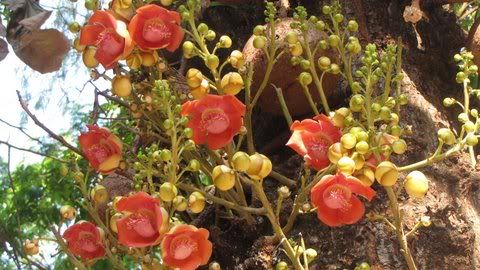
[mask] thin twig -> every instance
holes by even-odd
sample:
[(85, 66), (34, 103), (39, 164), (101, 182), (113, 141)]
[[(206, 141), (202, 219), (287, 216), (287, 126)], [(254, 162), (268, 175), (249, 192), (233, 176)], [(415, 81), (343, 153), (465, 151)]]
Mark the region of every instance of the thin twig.
[(4, 141), (0, 140), (0, 144), (3, 144), (10, 148), (16, 149), (17, 150), (32, 153), (38, 155), (55, 160), (56, 161), (64, 163), (68, 163), (68, 161), (63, 160), (49, 155), (45, 154), (29, 149), (16, 146)]
[(0, 123), (1, 122), (13, 128), (17, 129), (25, 135), (30, 139), (35, 141), (41, 144), (43, 144), (40, 140), (40, 139), (33, 137), (27, 133), (23, 127), (13, 125), (2, 119), (0, 119)]
[(83, 153), (76, 147), (75, 147), (66, 141), (62, 136), (58, 135), (45, 126), (44, 124), (40, 122), (36, 116), (29, 110), (27, 102), (23, 99), (20, 93), (21, 92), (17, 90), (17, 94), (19, 102), (24, 111), (28, 114), (35, 124), (41, 128), (46, 132), (53, 138), (69, 149), (83, 157), (84, 157)]

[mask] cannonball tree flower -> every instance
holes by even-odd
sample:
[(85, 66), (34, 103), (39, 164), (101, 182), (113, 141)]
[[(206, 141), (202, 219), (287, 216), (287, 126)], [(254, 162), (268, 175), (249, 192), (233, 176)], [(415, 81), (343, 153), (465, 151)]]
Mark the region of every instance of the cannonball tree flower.
[(114, 171), (119, 165), (122, 158), (122, 152), (123, 146), (121, 140), (115, 135), (111, 133), (108, 129), (100, 127), (96, 125), (87, 125), (88, 129), (88, 132), (80, 134), (79, 140), (82, 151), (92, 167), (97, 171), (103, 174), (108, 174)]
[(320, 170), (326, 167), (330, 164), (328, 157), (328, 150), (331, 145), (337, 142), (339, 142), (342, 134), (339, 128), (335, 127), (328, 117), (324, 115), (319, 115), (311, 119), (307, 119), (300, 121), (295, 121), (291, 126), (292, 135), (286, 145), (291, 148), (299, 154), (303, 156), (308, 165), (317, 170)]
[(193, 139), (196, 144), (207, 144), (208, 148), (215, 150), (223, 147), (232, 141), (233, 137), (239, 132), (243, 122), (243, 117), (245, 114), (246, 108), (244, 104), (234, 96), (230, 95), (218, 95), (208, 94), (202, 99), (184, 102), (181, 114), (191, 117), (187, 126), (193, 130)]
[(134, 45), (127, 30), (124, 22), (116, 20), (114, 16), (105, 11), (97, 10), (93, 14), (89, 19), (87, 24), (81, 30), (79, 44), (87, 46), (95, 46), (96, 48), (94, 58), (106, 68), (111, 68), (118, 60), (126, 58), (133, 50)]
[(138, 192), (130, 196), (122, 198), (116, 203), (116, 210), (124, 215), (116, 221), (119, 242), (123, 245), (130, 247), (145, 247), (159, 244), (164, 234), (168, 229), (169, 223), (167, 211), (161, 207), (159, 199), (154, 198), (144, 192)]
[(71, 226), (63, 233), (63, 237), (67, 244), (68, 250), (75, 255), (85, 260), (91, 260), (97, 258), (103, 257), (105, 254), (105, 249), (102, 240), (100, 229), (96, 227), (93, 223), (84, 221), (75, 224)]
[(180, 22), (180, 14), (177, 12), (168, 10), (155, 4), (149, 4), (137, 9), (136, 14), (131, 20), (128, 26), (128, 30), (132, 38), (139, 47), (144, 50), (166, 49), (171, 52), (175, 51), (180, 45), (184, 36), (184, 30), (179, 26)]
[(201, 265), (207, 264), (212, 253), (212, 243), (208, 240), (209, 234), (208, 230), (201, 228), (199, 229), (192, 225), (180, 224), (172, 228), (165, 236), (161, 244), (162, 256), (165, 264), (175, 269), (188, 270), (192, 270), (196, 269)]
[(347, 176), (341, 173), (334, 175), (325, 175), (312, 189), (310, 194), (312, 203), (317, 209), (317, 217), (325, 224), (332, 227), (341, 226), (347, 224), (353, 224), (359, 221), (362, 217), (364, 215), (365, 209), (363, 204), (356, 195), (362, 196), (370, 201), (375, 195), (375, 191), (368, 186), (364, 185), (360, 180), (352, 176)]

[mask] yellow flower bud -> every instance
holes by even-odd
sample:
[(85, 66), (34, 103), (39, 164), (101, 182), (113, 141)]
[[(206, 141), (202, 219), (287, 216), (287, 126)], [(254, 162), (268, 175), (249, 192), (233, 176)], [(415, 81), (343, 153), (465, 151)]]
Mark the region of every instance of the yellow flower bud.
[(85, 45), (80, 45), (79, 42), (79, 38), (77, 38), (79, 37), (75, 38), (73, 44), (73, 48), (79, 53), (84, 51), (86, 47)]
[(173, 184), (169, 182), (164, 182), (160, 187), (160, 192), (159, 192), (161, 200), (166, 202), (170, 202), (177, 196), (178, 192), (177, 187)]
[(371, 168), (367, 167), (365, 167), (363, 168), (357, 172), (356, 172), (354, 176), (367, 186), (371, 186), (375, 180), (375, 177), (374, 172)]
[(245, 172), (249, 169), (251, 161), (250, 162), (250, 157), (247, 153), (239, 151), (240, 152), (237, 152), (233, 155), (231, 163), (232, 167), (237, 171), (241, 172)]
[(225, 35), (224, 35), (220, 37), (219, 42), (221, 48), (230, 48), (232, 45), (232, 41), (230, 37)]
[(392, 144), (392, 149), (394, 153), (399, 154), (403, 154), (407, 150), (407, 146), (406, 142), (402, 139), (401, 139), (394, 141)]
[(133, 52), (126, 58), (126, 62), (129, 68), (134, 69), (138, 69), (142, 65), (142, 61), (143, 59), (141, 54), (137, 52)]
[(102, 185), (96, 185), (91, 191), (90, 195), (92, 200), (99, 204), (105, 203), (108, 199), (109, 198), (109, 194), (106, 188)]
[(313, 79), (310, 73), (308, 72), (303, 72), (299, 75), (298, 79), (300, 83), (302, 86), (306, 87), (312, 83)]
[(238, 50), (234, 50), (230, 55), (229, 62), (233, 68), (240, 69), (244, 66), (245, 62), (245, 59), (243, 53)]
[(276, 264), (275, 269), (276, 270), (288, 270), (289, 268), (288, 264), (286, 262), (282, 261), (280, 261), (280, 262)]
[(294, 44), (298, 42), (298, 36), (297, 32), (293, 31), (290, 31), (287, 33), (286, 40), (289, 44)]
[(143, 52), (141, 53), (142, 61), (142, 65), (146, 67), (150, 67), (154, 66), (157, 62), (159, 58), (159, 57), (156, 51), (153, 51), (149, 52)]
[(120, 8), (122, 9), (126, 9), (130, 7), (131, 7), (132, 3), (132, 0), (117, 0)]
[(332, 119), (332, 121), (336, 127), (342, 128), (345, 126), (344, 122), (345, 118), (346, 118), (352, 114), (348, 108), (343, 107), (337, 110), (336, 110)]
[(112, 83), (112, 92), (116, 95), (120, 97), (126, 97), (130, 95), (132, 91), (132, 84), (128, 76), (121, 75), (117, 75), (113, 78)]
[(254, 153), (256, 154), (250, 156), (250, 160), (251, 162), (248, 170), (247, 171), (247, 175), (248, 173), (249, 177), (255, 180), (259, 180), (264, 178), (268, 176), (272, 170), (272, 164), (270, 160), (264, 155), (258, 153)]
[(190, 92), (193, 98), (196, 99), (201, 99), (207, 95), (209, 93), (210, 85), (208, 81), (209, 80), (203, 79), (200, 85), (201, 86), (199, 86), (195, 88), (190, 88)]
[(244, 87), (244, 83), (243, 79), (239, 73), (235, 72), (230, 72), (223, 76), (222, 80), (221, 81), (221, 87), (222, 89), (225, 94), (235, 95), (239, 93)]
[(96, 49), (97, 51), (96, 47), (91, 46), (87, 46), (83, 51), (83, 53), (82, 58), (83, 62), (87, 68), (94, 68), (98, 66), (99, 64), (99, 63), (95, 57)]
[(331, 61), (329, 57), (323, 56), (318, 59), (318, 64), (319, 68), (323, 71), (327, 70), (330, 66), (331, 65)]
[(205, 197), (199, 192), (195, 191), (190, 194), (188, 201), (189, 209), (194, 213), (198, 213), (202, 212), (205, 207)]
[(476, 127), (476, 126), (473, 122), (469, 121), (467, 121), (463, 126), (465, 131), (468, 133), (474, 132)]
[(210, 263), (209, 266), (208, 270), (221, 270), (221, 267), (219, 263), (214, 261), (215, 262)]
[(416, 198), (423, 198), (427, 192), (429, 187), (428, 183), (428, 179), (426, 177), (422, 172), (418, 171), (411, 171), (407, 176), (404, 183), (404, 187), (409, 196)]
[(450, 129), (446, 128), (441, 128), (440, 130), (439, 128), (437, 135), (438, 135), (438, 139), (447, 145), (453, 145), (456, 141), (455, 135), (453, 133)]
[(471, 133), (473, 134), (468, 134), (466, 138), (466, 144), (469, 146), (476, 146), (478, 143), (478, 138), (475, 134)]
[(266, 38), (262, 36), (256, 36), (253, 40), (253, 44), (254, 48), (259, 49), (261, 49), (265, 47), (266, 42)]
[(204, 77), (200, 70), (194, 68), (190, 68), (187, 72), (186, 76), (187, 84), (190, 88), (196, 88), (200, 86), (201, 86), (202, 82), (204, 79)]
[(346, 149), (351, 149), (355, 147), (357, 142), (356, 138), (357, 137), (350, 133), (345, 133), (341, 138), (341, 142), (342, 146)]
[(164, 6), (170, 6), (173, 2), (173, 0), (160, 0), (160, 3)]
[(121, 213), (116, 213), (110, 218), (109, 225), (111, 230), (116, 233), (118, 232), (117, 224), (117, 220), (123, 217), (123, 214)]
[(346, 156), (340, 158), (337, 163), (337, 167), (339, 171), (345, 174), (350, 175), (354, 172), (356, 166), (354, 160), (351, 158)]
[(116, 210), (117, 210), (117, 205), (119, 201), (124, 197), (122, 196), (115, 196), (112, 202), (113, 209)]
[(278, 196), (284, 199), (289, 197), (291, 194), (291, 193), (288, 187), (287, 186), (283, 186), (277, 189)]
[(191, 41), (185, 41), (182, 46), (183, 52), (185, 57), (187, 58), (191, 58), (193, 55), (194, 50), (195, 46)]
[(317, 250), (311, 249), (313, 248), (309, 248), (305, 250), (305, 254), (307, 258), (308, 263), (309, 262), (312, 262), (317, 256), (318, 255), (316, 251)]
[(188, 206), (188, 203), (185, 197), (181, 196), (176, 196), (173, 201), (173, 205), (176, 211), (180, 211), (181, 212), (186, 210)]
[(358, 153), (354, 153), (352, 156), (352, 158), (355, 163), (355, 169), (358, 170), (362, 169), (365, 163), (365, 159), (364, 156)]
[(303, 49), (300, 43), (298, 41), (297, 43), (291, 44), (289, 44), (289, 50), (292, 56), (301, 56), (303, 52)]
[(368, 153), (369, 149), (369, 144), (365, 141), (361, 141), (356, 144), (355, 148), (358, 153), (363, 154), (363, 155)]
[(386, 186), (393, 186), (397, 181), (399, 173), (397, 168), (396, 165), (391, 162), (387, 161), (382, 161), (377, 167), (375, 171), (375, 177), (376, 179), (381, 185)]
[(81, 27), (79, 23), (77, 22), (71, 22), (68, 26), (69, 31), (73, 33), (78, 33), (80, 31)]
[(65, 205), (61, 207), (60, 210), (61, 217), (66, 220), (73, 220), (76, 216), (76, 209), (73, 207), (69, 205)]
[(347, 153), (347, 150), (340, 144), (342, 143), (335, 143), (331, 145), (328, 150), (328, 159), (329, 159), (331, 163), (336, 164), (343, 155)]
[(229, 190), (234, 187), (235, 183), (235, 174), (233, 170), (227, 166), (225, 165), (219, 165), (214, 168), (212, 172), (212, 176), (215, 187), (222, 191), (225, 191)]

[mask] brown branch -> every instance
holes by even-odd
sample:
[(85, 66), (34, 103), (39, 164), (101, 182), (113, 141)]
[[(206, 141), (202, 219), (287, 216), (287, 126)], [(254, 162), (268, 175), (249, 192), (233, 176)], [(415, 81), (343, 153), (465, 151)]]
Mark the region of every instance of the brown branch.
[(56, 134), (39, 121), (37, 117), (29, 110), (27, 102), (23, 99), (19, 91), (17, 89), (17, 94), (19, 102), (22, 108), (29, 116), (34, 122), (35, 124), (41, 128), (46, 132), (53, 138), (69, 149), (83, 157), (84, 157), (83, 153), (76, 147), (67, 142), (62, 136)]
[(32, 153), (38, 155), (55, 160), (56, 161), (64, 163), (68, 163), (68, 161), (63, 160), (49, 155), (45, 154), (29, 149), (16, 146), (2, 140), (0, 140), (0, 144), (3, 144), (10, 148), (12, 148), (21, 151)]
[(10, 127), (14, 128), (18, 130), (28, 137), (28, 138), (37, 142), (40, 144), (44, 144), (40, 141), (40, 139), (33, 137), (26, 132), (25, 129), (25, 128), (11, 124), (8, 122), (2, 119), (0, 119), (0, 123), (1, 122)]

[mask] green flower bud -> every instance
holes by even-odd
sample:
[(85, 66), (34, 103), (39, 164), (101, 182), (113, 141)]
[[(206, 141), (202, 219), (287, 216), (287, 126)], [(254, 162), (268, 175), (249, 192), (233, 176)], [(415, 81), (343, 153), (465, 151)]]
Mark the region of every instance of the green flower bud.
[(206, 40), (211, 41), (215, 39), (216, 37), (216, 33), (212, 30), (208, 30), (207, 34), (205, 35), (205, 39), (208, 39)]
[(454, 60), (457, 62), (459, 62), (463, 60), (462, 56), (459, 54), (455, 54), (454, 56)]
[(351, 32), (357, 32), (358, 30), (359, 25), (358, 24), (355, 20), (351, 20), (348, 22), (347, 29)]
[(189, 55), (189, 56), (193, 54), (193, 49), (194, 51), (195, 45), (190, 41), (185, 41), (183, 44), (182, 48), (183, 50), (184, 55)]
[(477, 118), (478, 117), (478, 113), (477, 109), (472, 109), (470, 112), (471, 116)]
[(276, 270), (288, 270), (289, 268), (287, 263), (283, 261), (280, 261), (280, 262), (276, 264), (275, 269)]
[(298, 42), (298, 36), (297, 32), (293, 31), (290, 31), (287, 33), (286, 40), (289, 44), (294, 44)]
[(355, 148), (357, 152), (364, 155), (368, 153), (369, 149), (369, 144), (365, 141), (361, 141), (356, 144)]
[(217, 69), (219, 65), (219, 60), (218, 56), (211, 54), (206, 57), (205, 63), (208, 68), (212, 70)]
[(331, 65), (331, 61), (329, 57), (323, 56), (318, 59), (318, 64), (319, 68), (323, 71), (327, 70), (330, 66)]
[(398, 137), (401, 135), (402, 131), (401, 127), (399, 125), (395, 125), (391, 127), (391, 135)]
[(477, 73), (478, 71), (478, 66), (476, 65), (472, 65), (469, 67), (469, 71), (473, 73)]
[(467, 121), (463, 126), (464, 130), (468, 133), (474, 132), (476, 127), (476, 126), (473, 122), (469, 121)]
[(253, 34), (257, 36), (264, 36), (265, 34), (265, 27), (262, 25), (258, 25), (256, 26), (255, 26), (253, 30)]
[(371, 109), (373, 110), (371, 111), (377, 112), (377, 113), (381, 111), (382, 106), (378, 103), (372, 103)]
[(201, 23), (197, 26), (197, 30), (200, 34), (205, 35), (208, 33), (209, 29), (208, 25), (204, 24), (206, 23)]
[(170, 119), (166, 119), (165, 121), (164, 119), (163, 126), (166, 130), (170, 130), (174, 125), (173, 121)]
[(391, 111), (389, 107), (384, 106), (382, 107), (381, 107), (379, 116), (380, 116), (381, 119), (385, 121), (388, 121), (390, 118)]
[(392, 149), (394, 153), (399, 154), (403, 154), (407, 150), (407, 146), (406, 142), (402, 139), (400, 139), (398, 140), (393, 142), (392, 145)]
[(165, 162), (170, 161), (172, 156), (171, 151), (168, 149), (163, 149), (160, 153), (160, 159)]
[(317, 253), (314, 249), (310, 248), (309, 248), (305, 250), (305, 254), (307, 258), (308, 263), (309, 262), (312, 262), (317, 256), (318, 254)]
[(324, 31), (325, 30), (325, 26), (326, 26), (324, 22), (322, 21), (317, 21), (315, 24), (315, 28), (320, 31)]
[(161, 200), (167, 202), (171, 202), (177, 195), (178, 191), (175, 185), (171, 183), (167, 182), (164, 182), (160, 187), (159, 195), (160, 195)]
[(325, 40), (321, 40), (319, 43), (319, 47), (323, 50), (325, 50), (329, 48), (328, 42)]
[(337, 23), (341, 23), (344, 19), (344, 16), (341, 14), (339, 13), (334, 15), (334, 19)]
[(230, 37), (225, 35), (224, 35), (220, 37), (219, 42), (221, 47), (224, 48), (230, 48), (232, 45), (232, 41)]
[(323, 5), (322, 12), (326, 15), (327, 15), (331, 13), (332, 12), (332, 8), (330, 6), (326, 5), (324, 7)]
[(443, 105), (446, 107), (449, 107), (453, 105), (454, 103), (455, 105), (455, 99), (451, 98), (447, 98), (449, 97), (445, 98), (443, 101)]
[(199, 160), (194, 159), (190, 160), (190, 161), (188, 165), (188, 169), (193, 172), (195, 172), (199, 171), (201, 166), (200, 167), (200, 162), (198, 161)]
[(463, 82), (467, 77), (465, 73), (463, 72), (458, 72), (456, 75), (456, 79), (457, 83), (463, 83)]
[(190, 128), (185, 128), (183, 131), (183, 136), (184, 134), (185, 138), (189, 139), (192, 138), (193, 134), (193, 130)]
[(303, 48), (300, 43), (301, 42), (297, 42), (293, 44), (289, 44), (289, 50), (292, 56), (301, 56), (303, 52)]
[(333, 34), (329, 36), (328, 41), (329, 45), (333, 47), (335, 47), (339, 46), (340, 41), (340, 37), (337, 35)]
[(302, 72), (299, 76), (298, 80), (302, 86), (307, 87), (311, 84), (313, 80), (311, 74), (307, 72)]
[(476, 146), (478, 143), (478, 137), (473, 134), (468, 134), (466, 140), (466, 144), (469, 146)]
[(347, 133), (342, 136), (340, 141), (341, 141), (342, 146), (346, 149), (350, 149), (354, 148), (357, 142), (355, 135), (354, 135), (350, 133)]
[(437, 135), (438, 135), (438, 139), (444, 143), (445, 144), (449, 145), (453, 145), (456, 141), (455, 135), (454, 134), (450, 129), (446, 128), (441, 128), (440, 130), (439, 128)]
[(362, 111), (365, 100), (363, 95), (357, 94), (353, 96), (352, 97), (349, 103), (351, 111), (355, 112), (359, 112)]
[(330, 72), (335, 75), (339, 74), (340, 72), (340, 67), (336, 64), (331, 64), (330, 68)]
[(266, 38), (262, 36), (256, 36), (253, 41), (253, 44), (254, 48), (259, 49), (261, 49), (265, 47), (266, 42)]
[(458, 116), (458, 121), (462, 123), (466, 123), (469, 119), (467, 114), (465, 113), (460, 113)]
[(283, 186), (279, 188), (278, 187), (277, 192), (278, 196), (284, 199), (288, 198), (290, 195), (291, 194), (289, 188), (287, 186)]
[(309, 61), (305, 59), (304, 59), (300, 61), (300, 65), (302, 69), (306, 70), (310, 69), (311, 64), (310, 61)]

